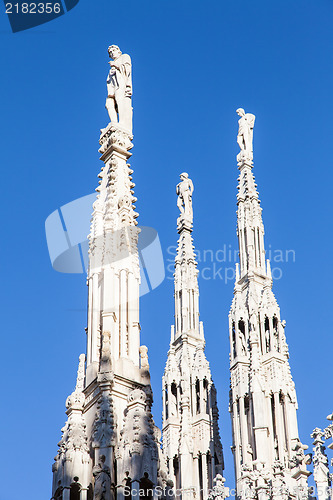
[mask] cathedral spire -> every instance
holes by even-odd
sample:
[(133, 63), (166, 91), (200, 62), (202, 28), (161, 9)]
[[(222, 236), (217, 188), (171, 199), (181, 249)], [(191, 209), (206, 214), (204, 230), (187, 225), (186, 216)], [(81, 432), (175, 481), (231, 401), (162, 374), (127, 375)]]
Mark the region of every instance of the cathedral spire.
[(180, 174), (181, 182), (177, 185), (176, 190), (178, 196), (177, 205), (180, 211), (180, 215), (177, 220), (177, 228), (179, 235), (177, 253), (175, 260), (175, 337), (176, 339), (183, 334), (189, 334), (196, 337), (200, 336), (199, 313), (199, 294), (197, 274), (197, 264), (195, 256), (192, 236), (193, 224), (193, 218), (192, 197), (194, 188), (192, 180), (189, 178), (187, 172)]
[(238, 208), (237, 217), (237, 234), (239, 242), (240, 272), (237, 267), (234, 296), (229, 316), (231, 388), (230, 395), (230, 410), (233, 428), (233, 448), (236, 477), (237, 495), (243, 497), (245, 489), (254, 488), (260, 498), (260, 492), (267, 492), (269, 484), (279, 483), (290, 491), (298, 488), (299, 496), (306, 486), (308, 472), (304, 468), (304, 448), (299, 439), (296, 413), (297, 405), (295, 386), (291, 376), (288, 348), (284, 331), (286, 323), (280, 319), (280, 310), (272, 290), (272, 280), (269, 260), (265, 266), (264, 231), (260, 203), (257, 189), (252, 171), (253, 163), (253, 131), (255, 116), (240, 108), (236, 111), (240, 117), (237, 141), (241, 150), (237, 157), (238, 168), (240, 172), (237, 199)]
[[(140, 345), (139, 300), (140, 273), (138, 253), (138, 239), (140, 230), (137, 226), (132, 176), (133, 171), (128, 161), (131, 156), (132, 142), (132, 104), (131, 60), (129, 54), (122, 54), (118, 46), (112, 45), (107, 49), (111, 58), (107, 84), (108, 94), (106, 104), (111, 122), (101, 132), (99, 143), (102, 163), (96, 201), (94, 202), (89, 242), (87, 353), (85, 371), (84, 366), (85, 358), (81, 355), (76, 389), (67, 402), (67, 421), (54, 466), (53, 499), (69, 500), (73, 498), (111, 500), (128, 498), (130, 490), (144, 490), (163, 485), (167, 478), (159, 442), (159, 432), (154, 423), (151, 412), (152, 396), (147, 348)], [(81, 496), (72, 496), (78, 489), (83, 492)]]
[(241, 278), (247, 274), (265, 274), (264, 228), (263, 224), (259, 197), (255, 181), (252, 170), (253, 166), (253, 130), (255, 119), (254, 114), (246, 113), (241, 107), (237, 111), (240, 117), (239, 122), (239, 129), (237, 141), (241, 148), (241, 152), (237, 155), (238, 168), (240, 172), (238, 180), (237, 211), (237, 233), (239, 241), (240, 271)]
[(167, 462), (169, 474), (177, 488), (183, 491), (183, 498), (190, 500), (197, 498), (206, 498), (208, 490), (212, 487), (215, 476), (223, 471), (223, 456), (218, 424), (218, 412), (216, 400), (216, 391), (212, 380), (210, 368), (204, 352), (205, 343), (202, 324), (199, 320), (199, 292), (197, 274), (197, 263), (195, 257), (192, 237), (193, 219), (192, 200), (193, 184), (187, 173), (180, 174), (181, 181), (176, 188), (178, 197), (177, 204), (181, 214), (176, 222), (179, 235), (177, 254), (175, 260), (175, 289), (174, 293), (175, 305), (175, 326), (171, 326), (171, 342), (162, 382), (163, 390), (163, 452)]

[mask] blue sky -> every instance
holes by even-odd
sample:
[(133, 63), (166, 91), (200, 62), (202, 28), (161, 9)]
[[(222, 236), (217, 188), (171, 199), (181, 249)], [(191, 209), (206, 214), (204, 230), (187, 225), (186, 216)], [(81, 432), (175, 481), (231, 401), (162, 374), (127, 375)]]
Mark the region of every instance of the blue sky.
[[(60, 274), (51, 269), (43, 225), (49, 214), (64, 204), (94, 191), (101, 165), (97, 151), (99, 131), (108, 121), (104, 107), (108, 44), (116, 43), (133, 58), (134, 148), (132, 162), (140, 224), (157, 229), (166, 259), (172, 258), (169, 247), (177, 243), (175, 186), (182, 171), (188, 171), (194, 183), (194, 242), (198, 251), (236, 248), (237, 122), (236, 108), (243, 107), (257, 116), (254, 134), (254, 170), (263, 207), (266, 248), (295, 251), (295, 261), (277, 263), (283, 274), (273, 287), (285, 321), (291, 366), (299, 400), (299, 425), (302, 442), (312, 444), (309, 435), (314, 427), (326, 425), (326, 415), (332, 412), (331, 370), (332, 346), (332, 219), (331, 215), (333, 80), (332, 57), (332, 29), (333, 7), (332, 1), (226, 1), (146, 0), (121, 2), (82, 0), (70, 13), (40, 27), (13, 35), (2, 6), (0, 14), (1, 114), (0, 156), (2, 169), (2, 212), (1, 279), (2, 331), (1, 340), (2, 430), (0, 466), (3, 477), (0, 500), (21, 500), (23, 490), (27, 500), (44, 500), (51, 497), (51, 467), (65, 420), (65, 400), (74, 388), (79, 353), (84, 352), (87, 292), (84, 275)], [(233, 294), (233, 281), (200, 278), (200, 307), (207, 343), (206, 351), (217, 388), (228, 485), (233, 485), (230, 418), (228, 412), (229, 368), (228, 314)], [(161, 425), (161, 382), (173, 319), (173, 281), (166, 278), (162, 285), (141, 299), (142, 343), (148, 345), (155, 402), (153, 411), (156, 422)], [(199, 268), (212, 264), (199, 262)]]

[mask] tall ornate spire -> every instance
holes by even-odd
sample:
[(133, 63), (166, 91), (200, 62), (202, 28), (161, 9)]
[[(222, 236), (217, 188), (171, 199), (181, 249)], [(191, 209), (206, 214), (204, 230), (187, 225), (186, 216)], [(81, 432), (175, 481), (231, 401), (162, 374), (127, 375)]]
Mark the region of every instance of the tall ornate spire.
[(236, 111), (240, 115), (237, 141), (241, 150), (237, 157), (239, 171), (237, 225), (237, 234), (239, 243), (240, 271), (237, 267), (234, 297), (229, 316), (231, 388), (230, 395), (230, 407), (233, 429), (233, 447), (238, 495), (242, 496), (246, 488), (253, 487), (255, 496), (262, 492), (267, 498), (269, 485), (280, 483), (290, 490), (296, 487), (301, 497), (309, 474), (304, 467), (304, 447), (299, 440), (296, 414), (297, 402), (295, 388), (290, 371), (288, 349), (284, 332), (285, 322), (281, 321), (279, 307), (272, 291), (272, 280), (269, 262), (265, 263), (264, 232), (259, 197), (252, 170), (253, 164), (253, 130), (255, 117), (241, 108)]
[(248, 273), (265, 274), (264, 226), (262, 220), (260, 202), (256, 183), (252, 172), (253, 162), (253, 153), (252, 149), (253, 129), (255, 116), (249, 113), (245, 113), (241, 107), (237, 112), (240, 116), (237, 141), (241, 148), (241, 152), (237, 155), (238, 167), (240, 172), (238, 180), (238, 189), (237, 202), (238, 206), (237, 217), (237, 233), (239, 241), (240, 271), (241, 278)]
[[(53, 499), (63, 487), (67, 490), (61, 500), (72, 498), (71, 481), (76, 481), (82, 492), (79, 499), (122, 500), (129, 489), (161, 486), (166, 476), (159, 444), (159, 432), (155, 426), (151, 413), (152, 397), (147, 350), (146, 346), (140, 346), (139, 297), (140, 274), (138, 252), (138, 238), (140, 230), (137, 225), (132, 177), (133, 171), (128, 162), (132, 149), (131, 60), (127, 54), (122, 54), (118, 47), (113, 45), (108, 51), (112, 60), (107, 82), (108, 94), (106, 104), (110, 119), (109, 125), (101, 130), (100, 147), (102, 166), (96, 200), (94, 204), (89, 239), (87, 365), (84, 376), (81, 357), (77, 388), (71, 397), (67, 412), (69, 416), (54, 467), (55, 477)], [(71, 430), (74, 424), (82, 429), (80, 454), (82, 464), (76, 459), (71, 469), (67, 463), (67, 449), (70, 444)], [(81, 406), (75, 407), (77, 398)]]
[(193, 184), (187, 173), (182, 173), (180, 176), (181, 182), (177, 185), (176, 190), (178, 196), (177, 205), (180, 210), (180, 215), (177, 220), (177, 227), (179, 235), (177, 253), (175, 261), (175, 336), (177, 339), (182, 333), (189, 334), (195, 337), (200, 337), (199, 314), (199, 293), (197, 275), (197, 264), (195, 256), (192, 236), (193, 224), (192, 193), (194, 189)]
[(212, 488), (214, 476), (223, 470), (223, 455), (218, 426), (218, 411), (216, 401), (216, 392), (212, 379), (209, 365), (204, 352), (205, 343), (202, 323), (199, 323), (199, 293), (197, 275), (197, 266), (192, 239), (193, 215), (192, 204), (193, 184), (187, 173), (181, 173), (181, 181), (177, 186), (178, 201), (177, 205), (181, 212), (177, 222), (179, 236), (177, 254), (175, 260), (175, 324), (171, 328), (171, 339), (167, 362), (162, 382), (163, 390), (163, 452), (168, 465), (169, 474), (176, 487), (183, 490), (184, 498), (200, 498), (200, 490), (204, 499), (207, 495), (208, 489)]

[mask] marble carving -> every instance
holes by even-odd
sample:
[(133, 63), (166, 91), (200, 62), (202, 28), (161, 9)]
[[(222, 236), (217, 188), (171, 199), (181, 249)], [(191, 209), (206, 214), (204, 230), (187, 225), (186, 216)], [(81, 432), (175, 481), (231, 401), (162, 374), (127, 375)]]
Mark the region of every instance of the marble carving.
[[(152, 414), (153, 395), (150, 380), (148, 348), (140, 342), (139, 294), (140, 276), (138, 241), (140, 230), (135, 209), (133, 170), (129, 162), (132, 146), (132, 66), (130, 56), (121, 52), (118, 46), (112, 45), (107, 49), (111, 59), (108, 77), (106, 107), (111, 121), (101, 132), (99, 144), (102, 164), (92, 216), (89, 238), (87, 353), (80, 355), (75, 389), (66, 400), (66, 420), (53, 466), (52, 500), (196, 500), (223, 500), (233, 493), (225, 486), (223, 453), (219, 430), (219, 416), (215, 388), (205, 350), (205, 334), (199, 311), (198, 269), (193, 243), (193, 183), (186, 172), (182, 173), (176, 189), (180, 214), (177, 220), (178, 244), (175, 259), (174, 286), (174, 323), (171, 328), (170, 346), (162, 380), (163, 414), (163, 434), (155, 425)], [(239, 174), (237, 201), (237, 234), (239, 245), (239, 262), (236, 266), (234, 294), (229, 316), (230, 362), (230, 391), (229, 408), (232, 424), (237, 500), (313, 500), (308, 488), (309, 468), (311, 461), (318, 500), (333, 500), (331, 486), (333, 478), (324, 440), (333, 438), (333, 414), (328, 416), (330, 423), (323, 431), (317, 426), (312, 433), (313, 453), (308, 453), (298, 434), (296, 390), (291, 373), (284, 321), (272, 289), (273, 282), (270, 264), (265, 255), (264, 228), (258, 190), (253, 173), (253, 132), (255, 116), (239, 108), (237, 143), (241, 149), (237, 159)], [(333, 450), (333, 441), (327, 447)]]
[(109, 62), (110, 68), (107, 80), (107, 92), (106, 107), (108, 111), (111, 124), (118, 124), (132, 135), (132, 68), (131, 59), (128, 54), (123, 54), (117, 45), (111, 45), (108, 49), (109, 56), (112, 60)]

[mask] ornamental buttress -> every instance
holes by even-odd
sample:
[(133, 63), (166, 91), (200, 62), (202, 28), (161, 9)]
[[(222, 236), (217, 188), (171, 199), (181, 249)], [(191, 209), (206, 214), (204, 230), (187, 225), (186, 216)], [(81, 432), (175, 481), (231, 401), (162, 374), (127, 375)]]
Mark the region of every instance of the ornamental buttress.
[(255, 117), (241, 108), (236, 111), (240, 117), (237, 141), (241, 150), (237, 157), (239, 171), (237, 203), (237, 230), (240, 264), (236, 266), (236, 277), (233, 300), (229, 316), (230, 350), (230, 373), (231, 377), (230, 406), (233, 434), (233, 450), (235, 467), (237, 496), (245, 499), (251, 497), (261, 500), (268, 498), (308, 498), (307, 479), (310, 474), (305, 467), (310, 458), (303, 453), (307, 447), (300, 442), (296, 415), (297, 403), (295, 388), (290, 369), (288, 348), (285, 335), (285, 322), (280, 320), (280, 310), (272, 290), (272, 279), (269, 261), (265, 261), (264, 229), (258, 192), (252, 171), (253, 163), (253, 151), (252, 142)]
[(218, 412), (216, 400), (216, 391), (212, 380), (210, 368), (204, 352), (205, 343), (203, 325), (199, 320), (199, 294), (197, 274), (197, 263), (195, 257), (192, 237), (193, 217), (192, 202), (193, 184), (187, 173), (180, 174), (181, 181), (176, 188), (178, 196), (177, 203), (180, 213), (177, 223), (179, 236), (174, 275), (175, 323), (171, 328), (171, 341), (162, 382), (163, 400), (163, 453), (167, 462), (169, 475), (177, 490), (181, 490), (183, 499), (207, 499), (209, 490), (214, 486), (216, 476), (219, 485), (223, 467), (223, 456), (218, 424)]
[[(81, 355), (76, 389), (66, 402), (68, 417), (53, 468), (53, 485), (52, 500), (122, 500), (141, 491), (146, 491), (157, 486), (166, 487), (168, 483), (159, 441), (161, 432), (155, 426), (151, 413), (152, 397), (147, 350), (146, 346), (140, 346), (139, 297), (140, 274), (138, 252), (138, 239), (140, 230), (137, 225), (132, 176), (133, 171), (128, 161), (131, 156), (132, 141), (131, 128), (131, 61), (128, 55), (122, 55), (117, 46), (110, 46), (109, 53), (114, 60), (108, 79), (107, 107), (112, 122), (101, 131), (99, 151), (103, 165), (99, 174), (100, 179), (93, 210), (89, 240), (87, 354)], [(120, 119), (112, 111), (112, 104), (117, 111)], [(112, 81), (117, 83), (112, 90)]]

